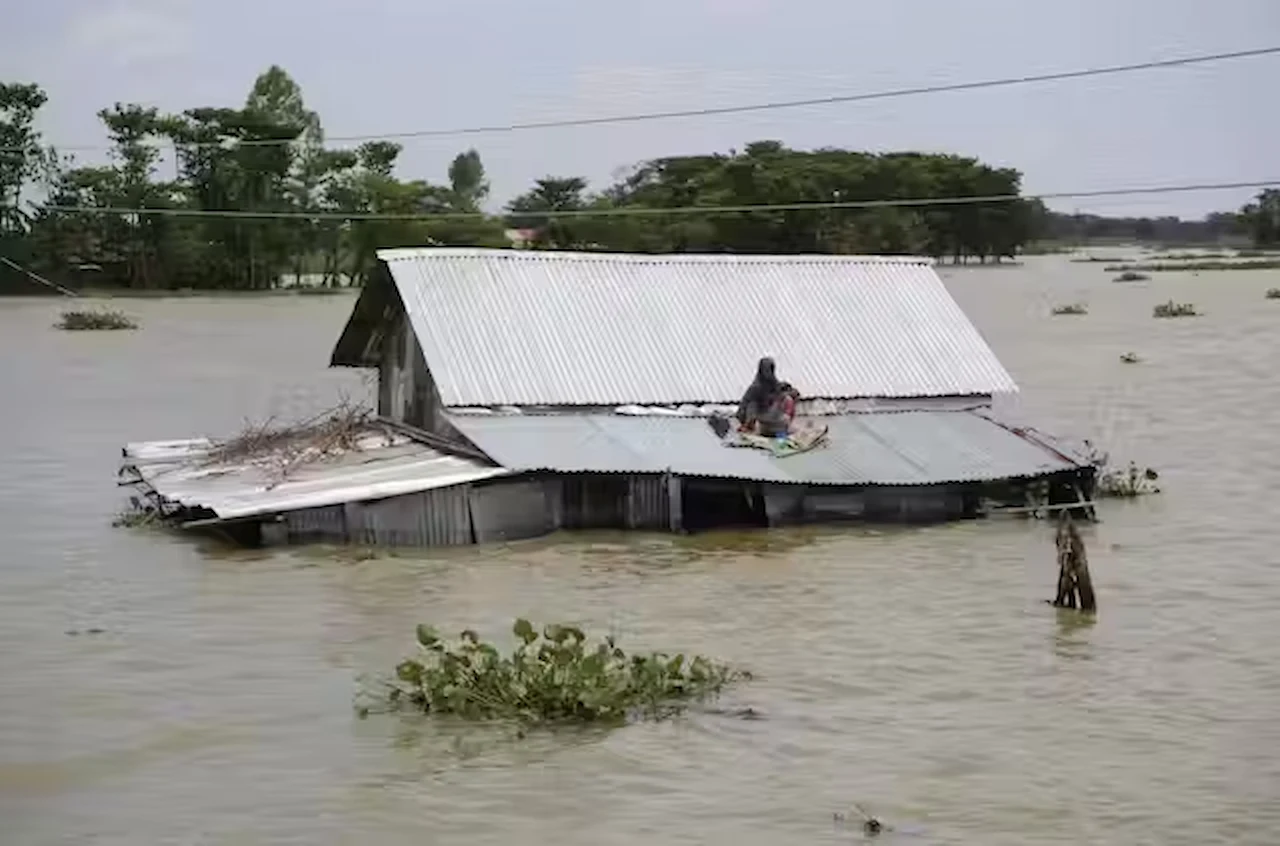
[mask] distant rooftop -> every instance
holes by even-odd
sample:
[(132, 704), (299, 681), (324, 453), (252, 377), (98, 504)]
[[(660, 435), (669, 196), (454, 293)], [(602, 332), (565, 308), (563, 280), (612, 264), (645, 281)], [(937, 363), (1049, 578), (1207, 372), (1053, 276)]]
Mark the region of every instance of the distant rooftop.
[[(500, 250), (416, 248), (379, 251), (416, 334), (445, 406), (591, 406), (736, 402), (762, 355), (776, 358), (780, 377), (795, 384), (806, 397), (841, 399), (988, 395), (1016, 392), (1016, 384), (942, 284), (927, 258), (848, 256), (647, 255)], [(366, 289), (333, 354), (334, 365), (369, 366), (384, 307), (395, 299), (384, 277)]]

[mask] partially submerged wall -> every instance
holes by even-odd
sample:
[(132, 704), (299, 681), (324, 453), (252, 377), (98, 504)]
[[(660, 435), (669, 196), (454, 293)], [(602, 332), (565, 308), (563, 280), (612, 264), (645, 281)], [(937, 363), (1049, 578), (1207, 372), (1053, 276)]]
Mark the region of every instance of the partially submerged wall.
[(928, 523), (980, 515), (982, 497), (991, 492), (989, 486), (972, 484), (897, 487), (875, 486), (857, 487), (774, 485), (719, 479), (619, 474), (534, 474), (483, 481), (375, 501), (297, 511), (284, 515), (280, 522), (264, 527), (263, 542), (326, 542), (386, 546), (427, 547), (511, 541), (542, 536), (561, 529), (632, 529), (674, 531), (734, 527), (772, 527), (803, 524), (851, 522)]
[(433, 547), (509, 541), (542, 536), (561, 529), (629, 528), (662, 530), (671, 527), (666, 478), (618, 475), (562, 477), (554, 476), (511, 478), (489, 483), (468, 484), (379, 500), (295, 511), (282, 516), (279, 522), (264, 526), (262, 537), (264, 543), (352, 543), (373, 546)]

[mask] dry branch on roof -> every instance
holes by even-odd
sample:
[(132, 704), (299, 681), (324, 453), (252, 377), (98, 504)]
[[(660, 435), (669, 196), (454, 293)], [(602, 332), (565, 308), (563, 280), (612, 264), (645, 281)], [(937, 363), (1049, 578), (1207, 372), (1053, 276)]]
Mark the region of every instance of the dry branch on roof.
[(257, 424), (249, 423), (236, 437), (215, 442), (204, 458), (206, 466), (246, 463), (265, 465), (278, 480), (283, 480), (297, 467), (345, 453), (362, 449), (362, 440), (371, 433), (380, 432), (390, 441), (394, 436), (389, 429), (379, 426), (370, 408), (345, 402), (314, 417), (295, 424), (279, 425), (272, 420)]

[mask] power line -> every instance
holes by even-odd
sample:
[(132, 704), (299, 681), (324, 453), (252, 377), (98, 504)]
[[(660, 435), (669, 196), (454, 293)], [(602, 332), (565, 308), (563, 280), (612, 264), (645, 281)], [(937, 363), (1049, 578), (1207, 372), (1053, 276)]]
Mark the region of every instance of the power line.
[[(966, 82), (891, 89), (878, 91), (728, 106), (567, 119), (483, 125), (459, 128), (414, 130), (370, 135), (333, 136), (326, 139), (327, 143), (353, 143), (381, 140), (396, 140), (504, 133), (560, 128), (580, 127), (714, 116), (848, 103), (1067, 80), (1166, 68), (1182, 67), (1212, 62), (1258, 57), (1280, 53), (1280, 46), (1188, 56), (1169, 59), (1031, 75), (1025, 75)], [(235, 142), (233, 146), (279, 146), (293, 144), (297, 140), (258, 139)], [(108, 145), (79, 145), (58, 148), (69, 151), (110, 150)], [(196, 142), (177, 146), (187, 149), (224, 146), (223, 142)], [(0, 148), (0, 151), (20, 152), (20, 148)]]
[[(508, 212), (507, 216), (556, 219), (599, 217), (738, 214), (770, 212), (944, 206), (1036, 200), (1080, 199), (1258, 188), (1280, 186), (1280, 179), (1254, 181), (1188, 184), (1065, 192), (1055, 192), (1026, 195), (1011, 194), (870, 200), (801, 202), (795, 203), (731, 205), (702, 205), (670, 207), (626, 206), (613, 208)], [(161, 216), (199, 218), (272, 219), (313, 221), (322, 220), (418, 221), (480, 219), (492, 216), (481, 212), (368, 213), (360, 212), (293, 212), (164, 208), (136, 208), (50, 205), (43, 209), (64, 214)]]

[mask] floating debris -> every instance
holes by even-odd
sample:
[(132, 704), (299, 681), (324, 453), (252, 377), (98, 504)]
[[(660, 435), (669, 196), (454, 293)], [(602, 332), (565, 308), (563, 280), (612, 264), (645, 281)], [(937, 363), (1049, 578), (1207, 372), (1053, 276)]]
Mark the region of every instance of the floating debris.
[(1269, 288), (1265, 293), (1264, 297), (1267, 299), (1280, 299), (1280, 288)]
[(1126, 352), (1119, 357), (1121, 362), (1130, 364), (1139, 363), (1143, 360), (1136, 353), (1130, 352)]
[(1153, 308), (1153, 317), (1158, 318), (1174, 318), (1198, 316), (1199, 313), (1194, 305), (1189, 303), (1177, 303), (1170, 299), (1168, 302), (1159, 304)]
[(1113, 498), (1134, 498), (1145, 495), (1160, 493), (1160, 489), (1154, 484), (1159, 478), (1157, 471), (1151, 468), (1139, 468), (1133, 461), (1126, 468), (1115, 470), (1104, 470), (1098, 477), (1095, 490), (1095, 496)]
[(1052, 309), (1053, 316), (1072, 315), (1086, 315), (1088, 312), (1087, 306), (1081, 303), (1068, 304), (1056, 306)]
[(728, 709), (713, 707), (707, 707), (700, 712), (702, 713), (714, 716), (720, 716), (747, 721), (761, 721), (766, 719), (765, 715), (756, 709), (751, 707)]
[(1157, 471), (1149, 467), (1141, 468), (1131, 460), (1126, 467), (1119, 469), (1110, 469), (1110, 455), (1087, 440), (1084, 443), (1084, 452), (1089, 458), (1091, 464), (1099, 470), (1094, 488), (1094, 498), (1134, 498), (1145, 495), (1160, 493), (1160, 489), (1154, 484), (1159, 478)]
[[(893, 828), (869, 813), (861, 806), (855, 803), (853, 807), (854, 815), (859, 818), (862, 830), (866, 835), (874, 837), (886, 831), (892, 831)], [(836, 822), (850, 822), (850, 815), (838, 812), (833, 815)]]
[(1119, 283), (1141, 281), (1146, 281), (1150, 279), (1149, 275), (1133, 271), (1124, 271), (1115, 277), (1113, 281)]

